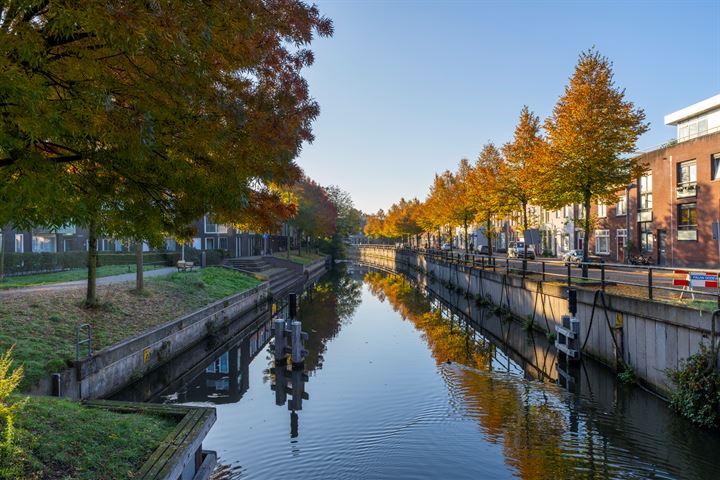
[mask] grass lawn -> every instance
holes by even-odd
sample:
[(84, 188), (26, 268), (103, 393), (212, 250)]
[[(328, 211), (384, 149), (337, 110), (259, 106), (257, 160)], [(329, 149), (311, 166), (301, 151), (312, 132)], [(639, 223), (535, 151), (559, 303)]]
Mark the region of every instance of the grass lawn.
[(286, 252), (279, 252), (272, 255), (281, 259), (288, 259), (294, 262), (304, 264), (308, 264), (314, 261), (325, 258), (325, 256), (309, 252), (303, 252), (300, 256), (295, 253), (291, 252), (289, 258), (288, 257)]
[[(6, 289), (49, 284), (63, 282), (83, 280), (87, 280), (87, 269), (73, 269), (64, 271), (38, 274), (8, 277), (0, 282), (0, 289)], [(136, 273), (135, 265), (109, 265), (97, 267), (97, 278), (130, 273)], [(146, 265), (143, 270), (147, 271), (166, 267), (161, 265)]]
[(46, 397), (31, 397), (16, 417), (16, 434), (14, 445), (22, 452), (11, 459), (0, 459), (1, 467), (17, 469), (15, 473), (4, 476), (0, 473), (0, 478), (47, 479), (130, 479), (176, 425), (176, 420), (168, 417), (143, 414), (121, 414), (100, 409), (83, 407), (76, 402)]
[(172, 319), (191, 312), (228, 295), (256, 286), (261, 281), (239, 272), (219, 267), (210, 267), (199, 271), (189, 272), (177, 272), (167, 276), (146, 278), (146, 290), (140, 295), (133, 292), (134, 282), (98, 286), (99, 307), (87, 310), (83, 305), (85, 292), (83, 288), (38, 293), (8, 292), (0, 302), (0, 353), (15, 344), (14, 357), (17, 365), (24, 364), (25, 376), (20, 388), (25, 391), (40, 378), (50, 373), (61, 371), (75, 358), (75, 338), (77, 325), (87, 323), (92, 326), (94, 351), (98, 350)]

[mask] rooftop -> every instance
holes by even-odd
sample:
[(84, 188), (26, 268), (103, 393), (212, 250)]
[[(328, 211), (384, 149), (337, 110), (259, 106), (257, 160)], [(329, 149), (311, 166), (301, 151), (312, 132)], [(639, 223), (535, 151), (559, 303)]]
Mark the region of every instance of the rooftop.
[(720, 94), (714, 96), (664, 116), (665, 125), (676, 125), (687, 119), (695, 117), (712, 110), (720, 108)]

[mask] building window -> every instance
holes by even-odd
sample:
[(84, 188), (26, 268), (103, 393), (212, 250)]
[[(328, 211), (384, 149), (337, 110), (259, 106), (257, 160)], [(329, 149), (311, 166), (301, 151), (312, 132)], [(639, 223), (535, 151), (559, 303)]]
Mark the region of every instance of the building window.
[(695, 118), (678, 125), (678, 141), (683, 141), (698, 137), (708, 133), (708, 117), (706, 116)]
[(225, 352), (224, 354), (219, 357), (209, 365), (206, 369), (206, 373), (222, 373), (226, 374), (229, 373), (229, 352)]
[(208, 250), (214, 250), (216, 247), (215, 238), (211, 237), (209, 237), (205, 239), (205, 249)]
[(679, 212), (678, 217), (678, 240), (697, 240), (697, 211), (695, 203), (689, 203), (687, 204), (678, 205)]
[(715, 154), (711, 155), (711, 180), (720, 180), (720, 152)]
[(610, 254), (609, 235), (609, 230), (595, 230), (595, 254)]
[(650, 172), (644, 176), (640, 178), (639, 186), (640, 200), (640, 209), (645, 210), (652, 209), (652, 173)]
[(192, 248), (197, 250), (201, 250), (202, 248), (202, 239), (197, 237), (194, 237), (192, 240)]
[(619, 216), (623, 216), (627, 214), (627, 199), (625, 195), (620, 195), (618, 199), (616, 207), (616, 215)]
[(213, 223), (209, 223), (207, 215), (204, 218), (205, 227), (204, 225), (204, 233), (213, 233), (226, 234), (228, 233), (228, 229), (227, 225)]
[(621, 237), (627, 238), (627, 229), (618, 229), (617, 232), (617, 237)]
[(606, 204), (602, 202), (598, 202), (597, 208), (598, 212), (598, 218), (603, 218), (607, 217), (607, 206)]
[(218, 248), (225, 250), (228, 250), (228, 238), (226, 237), (220, 237), (218, 240)]
[(572, 206), (569, 206), (567, 205), (563, 207), (563, 218), (572, 218)]
[(695, 160), (678, 163), (678, 169), (677, 176), (678, 180), (677, 187), (677, 198), (682, 198), (694, 196), (696, 195), (697, 176), (697, 166)]
[(648, 252), (652, 253), (654, 250), (654, 235), (652, 229), (652, 222), (642, 222), (639, 224), (640, 230), (640, 245), (643, 252)]
[(578, 205), (578, 219), (584, 219), (585, 217), (585, 206), (583, 205)]
[(52, 235), (32, 235), (32, 252), (37, 253), (52, 253), (56, 252), (56, 237), (53, 233)]
[(15, 234), (15, 244), (14, 251), (17, 253), (23, 253), (24, 251), (24, 234)]

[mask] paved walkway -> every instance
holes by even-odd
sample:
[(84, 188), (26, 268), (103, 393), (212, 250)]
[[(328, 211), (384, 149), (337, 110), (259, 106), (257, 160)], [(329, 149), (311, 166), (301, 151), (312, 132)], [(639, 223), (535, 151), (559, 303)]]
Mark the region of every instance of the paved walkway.
[[(0, 297), (5, 296), (37, 292), (63, 290), (83, 287), (87, 285), (87, 280), (73, 281), (7, 289), (0, 290)], [(136, 276), (135, 272), (124, 274), (111, 276), (101, 277), (97, 279), (97, 285), (105, 285), (135, 281)], [(143, 272), (145, 278), (167, 275), (176, 271), (176, 267), (167, 267), (158, 269)]]

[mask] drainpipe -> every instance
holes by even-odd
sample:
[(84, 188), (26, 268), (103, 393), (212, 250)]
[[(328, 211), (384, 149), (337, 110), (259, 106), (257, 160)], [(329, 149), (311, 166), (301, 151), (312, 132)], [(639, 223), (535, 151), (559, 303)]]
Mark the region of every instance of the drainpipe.
[[(674, 181), (676, 181), (675, 176), (675, 169), (673, 163), (673, 159), (672, 155), (669, 156), (670, 170), (670, 184), (669, 188), (670, 192), (670, 206), (671, 204), (670, 213), (670, 223), (669, 227), (670, 243), (671, 252), (670, 255), (670, 263), (673, 268), (674, 266), (674, 236), (673, 232), (674, 214), (674, 210), (676, 206), (676, 199), (673, 193)], [(667, 242), (667, 235), (666, 240)]]

